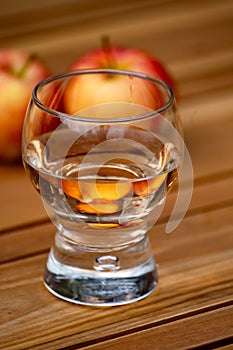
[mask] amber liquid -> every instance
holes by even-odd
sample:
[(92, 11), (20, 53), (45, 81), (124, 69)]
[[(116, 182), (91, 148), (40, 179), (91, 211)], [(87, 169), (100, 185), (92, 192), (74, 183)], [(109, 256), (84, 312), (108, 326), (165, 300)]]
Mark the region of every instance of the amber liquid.
[(107, 229), (128, 228), (140, 224), (156, 205), (164, 201), (167, 191), (172, 185), (176, 178), (178, 162), (178, 157), (175, 151), (171, 146), (167, 147), (163, 145), (157, 140), (157, 145), (152, 147), (148, 143), (148, 147), (132, 140), (117, 142), (117, 148), (113, 141), (113, 147), (96, 148), (97, 142), (92, 138), (88, 138), (67, 148), (65, 156), (59, 148), (63, 148), (65, 140), (70, 139), (69, 131), (59, 131), (59, 141), (48, 142), (50, 134), (31, 142), (28, 146), (27, 157), (24, 161), (25, 167), (35, 187), (41, 194), (50, 213), (56, 217), (52, 220), (65, 230), (75, 231), (77, 223), (84, 229)]
[[(26, 163), (26, 168), (35, 187), (44, 194), (45, 198), (55, 209), (62, 210), (59, 202), (66, 202), (71, 215), (78, 215), (91, 225), (97, 227), (115, 227), (120, 225), (117, 218), (123, 214), (128, 217), (125, 224), (133, 218), (137, 219), (142, 218), (147, 214), (154, 202), (156, 203), (156, 197), (159, 198), (162, 192), (171, 187), (176, 177), (176, 170), (162, 174), (150, 179), (130, 179), (119, 180), (113, 177), (109, 178), (97, 178), (99, 179), (82, 178), (78, 179), (73, 177), (60, 179), (60, 177), (50, 179), (48, 175), (40, 175), (37, 169)], [(61, 198), (64, 194), (65, 198)], [(148, 205), (144, 205), (147, 201)], [(100, 217), (104, 217), (103, 221)]]

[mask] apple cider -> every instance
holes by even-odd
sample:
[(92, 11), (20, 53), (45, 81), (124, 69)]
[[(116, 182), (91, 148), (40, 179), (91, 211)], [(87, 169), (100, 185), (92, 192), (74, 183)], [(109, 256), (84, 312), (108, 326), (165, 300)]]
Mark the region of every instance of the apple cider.
[[(42, 195), (48, 214), (52, 216), (54, 223), (58, 221), (64, 231), (72, 235), (71, 239), (79, 241), (80, 237), (76, 232), (79, 227), (90, 234), (107, 233), (119, 233), (119, 237), (130, 232), (128, 239), (134, 239), (148, 231), (148, 224), (145, 219), (153, 210), (157, 206), (163, 204), (167, 191), (172, 185), (175, 179), (179, 160), (178, 153), (172, 144), (164, 144), (155, 137), (144, 130), (135, 127), (131, 127), (124, 130), (124, 138), (107, 138), (111, 130), (106, 126), (95, 130), (87, 130), (77, 141), (77, 134), (72, 130), (60, 128), (56, 133), (56, 138), (50, 132), (30, 142), (27, 148), (27, 156), (24, 160), (25, 167), (35, 187)], [(118, 134), (123, 131), (118, 128)], [(66, 150), (65, 154), (59, 150)]]
[(177, 177), (180, 183), (183, 173), (184, 151), (181, 128), (172, 89), (162, 81), (141, 73), (110, 69), (82, 69), (50, 77), (37, 85), (34, 89), (25, 120), (22, 141), (22, 153), (24, 165), (27, 173), (40, 195), (48, 215), (57, 229), (44, 272), (44, 282), (49, 291), (62, 299), (75, 303), (100, 306), (119, 305), (139, 300), (150, 294), (156, 286), (158, 281), (157, 269), (150, 243), (148, 231), (156, 222), (164, 207), (167, 191), (171, 188)]

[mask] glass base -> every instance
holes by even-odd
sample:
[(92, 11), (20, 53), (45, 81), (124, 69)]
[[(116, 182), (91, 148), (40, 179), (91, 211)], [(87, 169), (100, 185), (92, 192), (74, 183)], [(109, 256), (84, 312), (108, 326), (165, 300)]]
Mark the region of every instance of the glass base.
[[(118, 250), (105, 252), (91, 251), (83, 251), (83, 247), (75, 246), (75, 259), (70, 256), (69, 264), (67, 264), (67, 254), (66, 257), (66, 262), (59, 259), (63, 256), (65, 259), (64, 250), (64, 243), (61, 250), (61, 245), (54, 246), (51, 250), (44, 273), (44, 279), (45, 285), (51, 293), (60, 298), (73, 303), (96, 306), (114, 306), (121, 305), (137, 301), (148, 296), (155, 288), (157, 284), (157, 269), (152, 255), (148, 250), (148, 239), (145, 237), (142, 241)], [(66, 243), (66, 249), (68, 244), (70, 249), (70, 243)], [(142, 261), (144, 257), (146, 260)], [(141, 262), (138, 264), (134, 263)]]

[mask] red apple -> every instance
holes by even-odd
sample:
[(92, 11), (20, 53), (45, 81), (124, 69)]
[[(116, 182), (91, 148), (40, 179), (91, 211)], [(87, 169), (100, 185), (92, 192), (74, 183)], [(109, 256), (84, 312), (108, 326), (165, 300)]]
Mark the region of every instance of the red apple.
[(22, 128), (26, 110), (30, 99), (33, 88), (38, 82), (50, 74), (49, 70), (45, 66), (39, 59), (21, 50), (13, 49), (0, 49), (0, 130), (0, 160), (7, 161), (14, 161), (20, 158), (21, 152), (21, 140)]
[[(144, 105), (149, 108), (156, 108), (161, 101), (161, 97), (154, 89), (151, 84), (134, 79), (133, 88), (133, 101), (127, 80), (123, 77), (119, 76), (114, 79), (110, 79), (100, 75), (89, 78), (85, 76), (73, 79), (67, 89), (64, 100), (64, 103), (67, 113), (74, 114), (81, 110), (89, 107), (93, 105), (111, 101), (114, 102), (132, 102)], [(109, 68), (139, 72), (161, 79), (175, 89), (175, 85), (170, 75), (161, 63), (146, 52), (138, 49), (133, 48), (111, 47), (108, 44), (107, 47), (93, 50), (89, 52), (77, 60), (71, 65), (70, 70), (75, 70), (91, 68)]]

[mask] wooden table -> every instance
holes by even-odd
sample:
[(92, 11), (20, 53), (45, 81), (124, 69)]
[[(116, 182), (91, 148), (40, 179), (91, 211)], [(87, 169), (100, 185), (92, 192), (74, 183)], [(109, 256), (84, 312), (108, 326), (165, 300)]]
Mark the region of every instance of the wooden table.
[(177, 82), (180, 94), (179, 106), (183, 123), (186, 143), (192, 159), (195, 177), (193, 197), (186, 216), (178, 228), (170, 235), (165, 234), (165, 226), (174, 197), (174, 191), (168, 197), (168, 205), (157, 224), (149, 233), (159, 269), (159, 285), (153, 294), (142, 301), (125, 306), (112, 308), (94, 308), (70, 304), (54, 297), (43, 287), (42, 274), (55, 229), (47, 217), (38, 195), (27, 178), (22, 167), (1, 165), (0, 170), (0, 248), (0, 320), (0, 349), (8, 350), (33, 349), (89, 350), (122, 349), (145, 350), (162, 349), (233, 349), (233, 241), (232, 234), (233, 174), (232, 170), (233, 122), (233, 0), (194, 0), (140, 1), (136, 0), (86, 1), (58, 0), (20, 1), (9, 0), (1, 3), (0, 22), (0, 46), (22, 48), (37, 52), (54, 72), (66, 70), (69, 64), (78, 56), (98, 45), (100, 36), (106, 32), (110, 35), (114, 44), (138, 47), (146, 50), (166, 63)]

